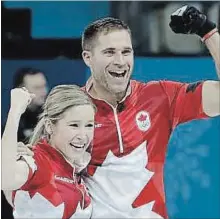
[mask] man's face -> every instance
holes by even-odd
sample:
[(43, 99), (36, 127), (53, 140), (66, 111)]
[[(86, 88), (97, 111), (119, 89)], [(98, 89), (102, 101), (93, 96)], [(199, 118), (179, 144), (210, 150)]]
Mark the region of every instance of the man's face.
[(45, 76), (41, 73), (40, 72), (34, 75), (27, 75), (24, 77), (23, 84), (28, 90), (30, 92), (35, 94), (36, 95), (34, 99), (32, 101), (31, 105), (40, 106), (41, 106), (44, 104), (46, 96), (47, 96), (47, 84)]
[(87, 64), (90, 67), (93, 78), (98, 85), (106, 90), (111, 93), (114, 94), (125, 92), (130, 79), (133, 68), (134, 59), (131, 38), (129, 32), (125, 30), (116, 30), (106, 33), (102, 33), (98, 36), (91, 53), (90, 54)]

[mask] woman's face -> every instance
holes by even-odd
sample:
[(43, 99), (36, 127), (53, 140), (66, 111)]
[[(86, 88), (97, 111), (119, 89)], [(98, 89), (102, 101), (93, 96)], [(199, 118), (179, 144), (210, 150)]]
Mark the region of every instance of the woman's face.
[(93, 139), (94, 133), (94, 119), (95, 113), (94, 108), (90, 105), (82, 105), (78, 106), (74, 106), (69, 108), (63, 113), (62, 118), (52, 125), (51, 145), (63, 154), (68, 161), (77, 163), (76, 162), (81, 159)]

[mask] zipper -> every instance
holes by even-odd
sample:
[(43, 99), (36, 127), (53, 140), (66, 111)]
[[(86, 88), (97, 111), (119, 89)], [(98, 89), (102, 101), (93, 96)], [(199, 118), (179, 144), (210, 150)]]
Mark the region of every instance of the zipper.
[(124, 151), (122, 137), (120, 126), (118, 117), (117, 113), (117, 109), (113, 107), (113, 109), (116, 125), (118, 135), (119, 143), (119, 147), (120, 153), (123, 153)]
[[(120, 128), (120, 126), (117, 114), (117, 105), (116, 108), (114, 107), (109, 103), (106, 100), (102, 99), (98, 99), (94, 97), (87, 91), (87, 92), (89, 95), (91, 97), (96, 100), (100, 100), (104, 102), (112, 108), (113, 110), (116, 123), (117, 132), (119, 141), (119, 149), (120, 153), (123, 153), (124, 151), (123, 145), (122, 136)], [(123, 102), (126, 98), (126, 95), (122, 100)]]
[(79, 192), (80, 191), (82, 195), (82, 208), (81, 206), (82, 210), (84, 209), (85, 201), (85, 195), (83, 191), (82, 189), (81, 191), (80, 185), (76, 184), (76, 186)]

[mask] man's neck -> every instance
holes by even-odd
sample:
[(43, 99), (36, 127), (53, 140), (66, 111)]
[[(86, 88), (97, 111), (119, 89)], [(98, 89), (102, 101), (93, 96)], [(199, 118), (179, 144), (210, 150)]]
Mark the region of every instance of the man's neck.
[(41, 106), (38, 106), (34, 104), (30, 104), (28, 107), (28, 110), (32, 112), (36, 111), (41, 108), (39, 107)]
[(91, 88), (90, 92), (93, 97), (99, 99), (106, 101), (106, 102), (115, 107), (117, 106), (118, 102), (120, 102), (124, 97), (126, 93), (126, 91), (120, 93), (114, 94), (111, 93), (103, 87), (98, 84), (94, 81), (93, 82), (93, 86)]

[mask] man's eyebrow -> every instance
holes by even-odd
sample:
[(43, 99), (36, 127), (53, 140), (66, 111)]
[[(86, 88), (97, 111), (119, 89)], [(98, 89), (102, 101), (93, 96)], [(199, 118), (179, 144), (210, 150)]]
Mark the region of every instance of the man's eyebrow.
[(112, 47), (109, 47), (102, 50), (103, 51), (112, 50), (116, 50), (116, 49)]
[(124, 50), (128, 50), (132, 51), (134, 49), (130, 47), (125, 47)]
[[(110, 51), (108, 50), (112, 51), (116, 50), (116, 49), (112, 47), (109, 47), (102, 50), (103, 51)], [(128, 50), (132, 51), (133, 49), (130, 47), (124, 47), (123, 50)]]

